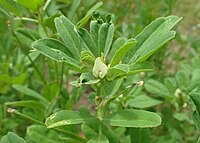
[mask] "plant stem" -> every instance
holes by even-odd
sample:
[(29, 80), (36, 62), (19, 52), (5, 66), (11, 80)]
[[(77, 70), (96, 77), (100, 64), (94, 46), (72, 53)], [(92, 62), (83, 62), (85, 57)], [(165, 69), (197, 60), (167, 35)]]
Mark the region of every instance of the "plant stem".
[(54, 63), (55, 63), (55, 80), (59, 82), (59, 80), (58, 67), (56, 60)]
[[(39, 22), (43, 29), (47, 37), (48, 37), (48, 33), (45, 25), (44, 24), (44, 19), (42, 14), (43, 12), (42, 8), (40, 12), (40, 10), (38, 10)], [(42, 11), (42, 12), (41, 13), (41, 11)]]
[(59, 91), (61, 92), (63, 83), (63, 79), (64, 69), (64, 62), (62, 62), (61, 67), (61, 72), (60, 85)]
[(50, 4), (51, 0), (47, 0), (43, 8), (43, 11), (45, 11), (49, 4)]
[[(99, 103), (98, 101), (98, 105), (96, 109), (97, 109), (96, 115), (99, 120), (99, 133), (101, 136), (102, 132), (102, 127), (103, 113), (103, 108), (101, 107), (102, 99), (101, 100)], [(101, 91), (101, 86), (103, 85), (99, 85), (98, 87), (97, 85), (97, 92), (96, 90), (97, 94), (97, 97), (100, 97)]]
[(38, 23), (38, 20), (30, 18), (24, 17), (17, 17), (13, 19), (17, 20), (26, 21), (36, 23)]
[[(15, 113), (15, 114), (20, 116), (24, 118), (26, 118), (41, 125), (46, 125), (44, 123), (38, 120), (28, 116), (19, 112), (15, 109), (10, 109), (13, 111), (10, 113)], [(8, 110), (9, 112), (10, 107)]]

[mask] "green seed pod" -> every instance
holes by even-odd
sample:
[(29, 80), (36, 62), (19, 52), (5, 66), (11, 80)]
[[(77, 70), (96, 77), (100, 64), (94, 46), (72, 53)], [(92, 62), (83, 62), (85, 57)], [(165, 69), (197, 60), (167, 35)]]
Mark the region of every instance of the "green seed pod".
[(107, 23), (111, 23), (114, 17), (114, 15), (110, 13), (108, 13), (105, 18), (105, 19)]
[(94, 19), (98, 20), (101, 16), (99, 11), (94, 11), (92, 15)]

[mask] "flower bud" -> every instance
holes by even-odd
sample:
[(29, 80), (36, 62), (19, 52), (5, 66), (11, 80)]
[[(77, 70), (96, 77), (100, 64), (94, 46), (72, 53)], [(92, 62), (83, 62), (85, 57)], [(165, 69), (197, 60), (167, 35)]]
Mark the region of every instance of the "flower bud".
[(105, 66), (107, 65), (102, 62), (100, 57), (96, 58), (93, 69), (93, 73), (94, 77), (98, 78), (102, 78), (107, 74), (108, 68), (109, 67)]

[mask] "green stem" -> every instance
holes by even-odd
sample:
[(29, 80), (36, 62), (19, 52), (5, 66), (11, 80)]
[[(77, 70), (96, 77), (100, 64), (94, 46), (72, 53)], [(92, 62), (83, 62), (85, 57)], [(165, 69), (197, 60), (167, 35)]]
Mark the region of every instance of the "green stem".
[[(100, 99), (101, 101), (99, 102), (98, 103), (96, 110), (97, 108), (96, 115), (99, 120), (99, 133), (101, 136), (102, 132), (102, 125), (103, 115), (104, 117), (103, 113), (103, 109), (102, 106), (104, 105), (101, 105), (102, 102), (102, 99)], [(97, 86), (97, 91), (96, 91), (97, 93), (97, 97), (102, 97), (100, 96), (101, 94), (101, 89), (102, 85), (98, 85), (100, 86)]]
[[(24, 114), (23, 114), (17, 111), (16, 109), (10, 109), (9, 107), (8, 112), (10, 112), (10, 113), (15, 113), (17, 115), (21, 116), (21, 117), (26, 118), (34, 122), (38, 123), (38, 124), (40, 124), (40, 125), (46, 125), (44, 123), (36, 119), (32, 118)], [(9, 110), (11, 110), (9, 111)], [(11, 111), (11, 112), (10, 111)]]
[(110, 105), (110, 102), (117, 98), (119, 96), (130, 90), (132, 87), (137, 86), (134, 84), (129, 86), (128, 86), (123, 90), (119, 93), (112, 97), (111, 97), (107, 100), (106, 101), (104, 105), (104, 109), (105, 107), (107, 110), (109, 103)]
[(15, 20), (28, 21), (29, 22), (38, 23), (38, 20), (30, 18), (24, 17), (17, 17), (13, 19)]
[(59, 82), (59, 78), (58, 69), (57, 61), (55, 61), (55, 79), (58, 83)]
[(59, 91), (61, 92), (63, 83), (63, 79), (64, 69), (64, 62), (62, 62), (61, 67), (61, 72), (60, 85)]
[(64, 64), (62, 61), (61, 66), (61, 73), (60, 82), (58, 79), (59, 87), (59, 88), (55, 97), (55, 100), (58, 100), (59, 96), (61, 93), (63, 81), (64, 68)]
[(43, 11), (45, 11), (49, 4), (50, 4), (51, 0), (47, 0), (44, 6), (43, 7)]
[[(44, 18), (43, 18), (43, 14), (42, 15), (43, 11), (42, 11), (42, 8), (41, 11), (40, 10), (38, 10), (39, 22), (42, 27), (47, 37), (48, 37), (48, 32), (47, 32), (46, 26), (44, 25)], [(41, 11), (42, 11), (42, 12)]]
[(101, 136), (102, 132), (102, 124), (103, 116), (103, 112), (102, 108), (98, 108), (97, 111), (97, 118), (99, 118), (99, 133)]
[(173, 4), (172, 0), (170, 0), (170, 5), (169, 9), (170, 9), (169, 15), (171, 15), (172, 11), (172, 4)]
[[(33, 35), (28, 29), (27, 32), (29, 35), (33, 40), (37, 40), (37, 37), (36, 39), (34, 35), (33, 37)], [(24, 21), (21, 21), (21, 25), (26, 29), (27, 28), (23, 22)]]

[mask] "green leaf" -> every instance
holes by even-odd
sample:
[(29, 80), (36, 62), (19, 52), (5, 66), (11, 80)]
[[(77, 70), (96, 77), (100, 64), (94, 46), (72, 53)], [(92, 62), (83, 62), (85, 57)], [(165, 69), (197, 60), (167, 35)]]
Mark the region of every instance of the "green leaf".
[(19, 101), (7, 102), (4, 104), (8, 106), (9, 105), (15, 106), (28, 107), (35, 109), (36, 108), (42, 110), (46, 109), (45, 108), (45, 105), (42, 104), (36, 101), (29, 100), (25, 101)]
[[(20, 28), (22, 27), (18, 28), (15, 30), (16, 36), (20, 35), (19, 34), (23, 35), (27, 40), (28, 38), (30, 42), (31, 40), (31, 42), (36, 40), (37, 39), (41, 38), (40, 37), (38, 33), (36, 31), (25, 28)], [(30, 46), (30, 43), (29, 44)]]
[(111, 50), (110, 51), (110, 61), (111, 61), (116, 52), (124, 45), (127, 40), (125, 37), (121, 37), (117, 39), (116, 39), (112, 46)]
[(164, 85), (167, 87), (171, 94), (174, 94), (177, 88), (177, 86), (175, 78), (171, 77), (168, 77), (164, 79)]
[(93, 12), (103, 4), (104, 3), (100, 2), (96, 4), (95, 4), (86, 14), (77, 24), (77, 28), (83, 27), (87, 22), (92, 15)]
[[(118, 91), (120, 87), (123, 82), (123, 78), (120, 79), (114, 80), (113, 79), (110, 83), (109, 81), (108, 83), (103, 85), (101, 89), (101, 96), (104, 97), (109, 95), (109, 97), (111, 97), (115, 95)], [(111, 89), (113, 90), (110, 90)]]
[(86, 49), (90, 51), (91, 51), (91, 52), (96, 58), (98, 56), (97, 49), (98, 51), (96, 44), (91, 36), (88, 32), (88, 31), (82, 28), (78, 29), (78, 32), (82, 39), (84, 43), (82, 44), (85, 45)]
[(109, 24), (107, 23), (103, 23), (100, 28), (99, 30), (98, 41), (98, 54), (99, 56), (101, 52), (102, 53), (106, 56), (108, 53), (110, 49), (110, 47), (112, 43), (114, 31), (114, 25), (113, 23)]
[(199, 111), (194, 111), (192, 115), (192, 118), (194, 122), (195, 127), (200, 131), (200, 116), (198, 112)]
[(172, 99), (173, 97), (170, 93), (170, 92), (167, 88), (166, 86), (159, 82), (155, 80), (151, 79), (147, 81), (144, 85), (145, 89), (151, 93), (155, 94), (156, 95), (160, 96), (167, 99)]
[(22, 93), (29, 96), (40, 100), (43, 101), (43, 102), (48, 104), (48, 102), (43, 96), (36, 92), (24, 86), (16, 84), (12, 85), (13, 88)]
[(128, 74), (129, 70), (129, 65), (125, 64), (119, 64), (115, 66), (108, 69), (107, 79), (111, 81), (112, 80), (118, 77), (122, 77)]
[(160, 48), (163, 45), (168, 41), (175, 37), (175, 31), (170, 31), (171, 28), (182, 19), (176, 16), (169, 16), (167, 17), (162, 17), (157, 19), (152, 22), (135, 38), (137, 42), (137, 43), (130, 51), (127, 56), (127, 62), (132, 63), (136, 63), (144, 61)]
[(95, 60), (95, 58), (93, 54), (89, 51), (82, 51), (81, 53), (80, 62), (81, 64), (86, 65), (90, 67), (93, 67)]
[[(102, 123), (101, 126), (102, 124), (101, 128), (102, 126), (102, 134), (106, 136), (106, 137), (109, 141), (111, 143), (119, 143), (118, 135), (117, 137), (116, 135), (110, 127), (111, 126), (109, 126), (106, 124)], [(96, 133), (97, 134), (99, 134), (99, 126), (97, 126), (100, 122), (101, 121), (97, 118), (88, 122), (86, 122), (86, 124), (91, 130), (92, 128), (92, 132), (89, 132), (92, 133), (94, 131), (95, 133), (94, 134), (91, 134), (91, 136), (92, 137), (87, 139), (91, 139), (93, 137), (94, 137), (95, 134)]]
[[(36, 52), (31, 52), (28, 54), (32, 61), (34, 61), (39, 57), (40, 53)], [(25, 66), (29, 66), (31, 63), (30, 59), (26, 56), (24, 59), (25, 65)]]
[(28, 138), (31, 142), (40, 143), (38, 142), (45, 143), (64, 143), (64, 141), (60, 138), (60, 134), (56, 132), (53, 130), (51, 130), (45, 127), (46, 126), (38, 125), (32, 125), (28, 127), (27, 130), (27, 140)]
[(82, 73), (80, 77), (77, 81), (73, 81), (71, 84), (77, 87), (78, 87), (84, 84), (86, 85), (95, 84), (99, 82), (101, 80), (97, 79), (93, 79), (95, 78), (89, 73)]
[(55, 21), (55, 17), (56, 18), (60, 16), (61, 16), (61, 12), (60, 14), (59, 12), (45, 19), (44, 24), (52, 30), (56, 31), (55, 23), (54, 19)]
[(87, 114), (84, 114), (79, 112), (67, 110), (64, 110), (57, 112), (53, 114), (49, 117), (46, 119), (45, 123), (48, 128), (53, 128), (59, 126), (74, 124), (86, 123), (85, 122), (87, 121), (94, 120), (96, 117), (91, 116)]
[[(43, 87), (41, 91), (41, 94), (50, 102), (54, 99), (57, 93), (60, 86), (58, 82), (54, 81), (56, 82), (52, 82), (48, 84), (47, 84), (44, 86)], [(65, 93), (66, 99), (67, 97), (67, 95), (69, 94)]]
[(65, 62), (68, 66), (77, 71), (80, 71), (80, 66), (79, 62), (74, 59), (71, 50), (70, 50), (59, 41), (54, 39), (49, 38), (45, 38), (35, 41), (32, 45), (33, 49), (37, 50), (40, 53), (50, 58), (59, 62)]
[(90, 23), (90, 34), (93, 39), (97, 45), (98, 43), (98, 34), (99, 28), (100, 28), (102, 23), (100, 23), (100, 22), (96, 20), (92, 20)]
[(150, 130), (147, 128), (131, 128), (131, 132), (130, 135), (131, 139), (131, 143), (150, 143), (151, 142), (150, 137)]
[(38, 7), (39, 6), (43, 3), (44, 0), (28, 0), (30, 1), (24, 0), (17, 0), (18, 3), (26, 7), (27, 8), (32, 10), (36, 10)]
[[(70, 7), (67, 13), (68, 16), (67, 17), (74, 23), (76, 23), (78, 19), (78, 13), (77, 12), (81, 2), (81, 0), (72, 0), (74, 1), (70, 1)], [(68, 1), (70, 0), (66, 0)]]
[(87, 142), (88, 143), (109, 143), (108, 139), (106, 137), (106, 135), (105, 137), (102, 133), (101, 135), (94, 136), (92, 139)]
[(119, 63), (130, 49), (131, 48), (136, 44), (136, 41), (133, 39), (131, 39), (127, 41), (122, 47), (117, 50), (112, 59), (110, 63), (110, 67), (112, 67)]
[(155, 113), (141, 110), (131, 109), (124, 109), (126, 110), (121, 110), (113, 113), (105, 117), (103, 120), (105, 122), (112, 126), (129, 127), (135, 127), (139, 128), (154, 127), (159, 126), (161, 123), (161, 119), (159, 115)]
[(153, 71), (154, 70), (154, 66), (149, 62), (141, 62), (143, 63), (138, 63), (132, 64), (129, 66), (129, 70), (128, 74), (130, 75), (142, 72), (146, 72)]
[(130, 107), (141, 108), (147, 108), (158, 105), (162, 103), (162, 101), (160, 101), (145, 95), (140, 95), (142, 96), (137, 96), (134, 98), (127, 101), (127, 103)]
[(23, 7), (16, 2), (17, 1), (11, 0), (0, 0), (0, 4), (1, 4), (9, 10), (19, 16), (23, 15), (22, 14)]
[(82, 130), (86, 138), (90, 139), (98, 134), (91, 128), (86, 124), (82, 124), (81, 128), (81, 132)]
[(184, 72), (180, 71), (178, 71), (175, 76), (176, 78), (177, 83), (180, 89), (185, 90), (188, 88), (189, 82), (189, 77), (187, 77), (187, 76)]
[(13, 84), (21, 84), (25, 81), (27, 77), (27, 73), (22, 73), (18, 76), (13, 78), (12, 83)]
[(190, 93), (189, 94), (190, 98), (191, 98), (195, 106), (196, 110), (200, 116), (200, 93), (196, 92), (192, 92)]
[(66, 47), (68, 47), (72, 53), (74, 57), (78, 62), (80, 58), (81, 45), (80, 47), (80, 45), (79, 36), (76, 28), (74, 24), (69, 21), (66, 17), (62, 16), (58, 18), (55, 18), (55, 25), (58, 32), (60, 36), (63, 40), (65, 44)]
[(174, 113), (173, 117), (179, 121), (186, 121), (190, 122), (191, 118), (190, 120), (190, 117), (188, 117), (187, 113)]
[(8, 132), (7, 135), (6, 135), (2, 137), (0, 142), (3, 143), (26, 143), (26, 141), (22, 138), (17, 135), (17, 134), (10, 132)]
[[(192, 72), (192, 77), (191, 81), (193, 82), (197, 82), (200, 81), (200, 77), (199, 72), (200, 74), (200, 68), (196, 69)], [(199, 67), (200, 67), (200, 66), (199, 65)]]
[(72, 53), (71, 49), (70, 49), (63, 44), (63, 43), (58, 40), (51, 38), (45, 38), (38, 40), (33, 44), (33, 49), (34, 48), (36, 47), (34, 45), (37, 44), (41, 44), (53, 49), (58, 50), (59, 50), (71, 58), (75, 58), (74, 57)]

